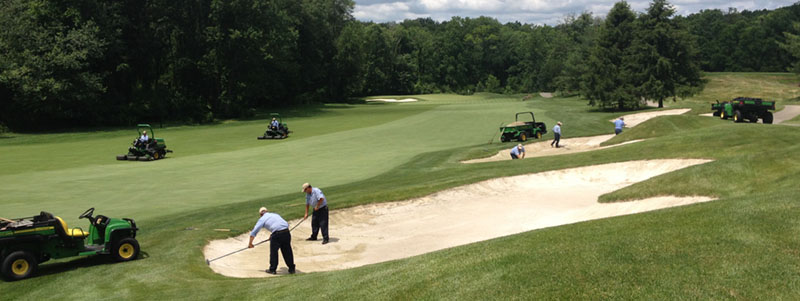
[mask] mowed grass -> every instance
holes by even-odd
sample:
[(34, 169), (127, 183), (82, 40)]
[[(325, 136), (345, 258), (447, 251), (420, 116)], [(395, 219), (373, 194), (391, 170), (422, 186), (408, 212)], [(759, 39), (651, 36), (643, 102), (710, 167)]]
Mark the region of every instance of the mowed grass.
[[(511, 147), (486, 144), (498, 122), (511, 120), (514, 112), (533, 109), (550, 127), (556, 119), (565, 122), (565, 136), (610, 133), (608, 120), (619, 114), (591, 112), (580, 99), (537, 99), (525, 103), (514, 97), (429, 95), (420, 103), (377, 106), (391, 110), (434, 106), (384, 124), (345, 131), (357, 136), (362, 131), (395, 137), (387, 143), (413, 153), (394, 155), (393, 166), (374, 167), (372, 176), (345, 169), (340, 184), (322, 185), (334, 209), (361, 204), (405, 199), (490, 178), (603, 163), (658, 158), (708, 158), (716, 161), (670, 173), (603, 196), (602, 201), (611, 202), (660, 195), (709, 195), (721, 198), (714, 202), (538, 230), (395, 261), (340, 271), (296, 275), (269, 279), (231, 279), (213, 273), (206, 267), (201, 250), (208, 240), (230, 236), (250, 228), (257, 218), (254, 208), (265, 205), (289, 219), (302, 216), (301, 196), (294, 185), (285, 193), (249, 189), (253, 197), (226, 203), (216, 203), (174, 213), (141, 213), (140, 224), (144, 259), (122, 264), (98, 264), (91, 258), (46, 264), (40, 277), (12, 283), (0, 283), (5, 299), (48, 299), (55, 290), (63, 298), (196, 299), (559, 299), (712, 299), (729, 298), (756, 299), (794, 299), (799, 295), (800, 223), (795, 217), (800, 213), (798, 176), (800, 172), (799, 134), (793, 126), (737, 124), (700, 116), (670, 116), (657, 118), (613, 138), (619, 142), (635, 138), (649, 140), (600, 151), (564, 156), (465, 165), (457, 162), (489, 148)], [(430, 140), (411, 134), (397, 136), (385, 131), (393, 121), (439, 138)], [(441, 137), (437, 128), (426, 126), (434, 120), (453, 125)], [(341, 153), (337, 159), (353, 164), (362, 153)], [(210, 190), (186, 191), (186, 199), (200, 198)], [(214, 232), (213, 228), (236, 228), (237, 233)], [(310, 136), (304, 140), (320, 140), (333, 133)], [(31, 202), (26, 206), (37, 212), (43, 205)], [(300, 142), (286, 140), (268, 148)], [(359, 105), (346, 111), (359, 113)], [(250, 251), (268, 253), (266, 247)], [(226, 155), (238, 157), (238, 150)], [(484, 226), (476, 217), (476, 226)], [(305, 174), (326, 172), (313, 170)]]

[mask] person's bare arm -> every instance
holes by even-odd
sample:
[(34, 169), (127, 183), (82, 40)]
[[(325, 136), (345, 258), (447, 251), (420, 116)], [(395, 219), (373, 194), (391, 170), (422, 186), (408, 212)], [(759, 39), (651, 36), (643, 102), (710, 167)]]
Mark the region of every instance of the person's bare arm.
[(325, 199), (324, 198), (320, 198), (317, 203), (314, 209), (315, 211), (318, 210), (321, 204)]
[(305, 220), (308, 216), (309, 206), (310, 205), (306, 204), (304, 218)]
[(248, 247), (249, 248), (254, 248), (253, 241), (255, 237), (254, 236), (250, 236)]

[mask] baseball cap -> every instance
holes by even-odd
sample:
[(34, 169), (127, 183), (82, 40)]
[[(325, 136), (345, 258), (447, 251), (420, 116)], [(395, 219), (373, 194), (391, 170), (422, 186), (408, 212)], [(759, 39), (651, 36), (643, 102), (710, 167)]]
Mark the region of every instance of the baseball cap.
[(309, 183), (305, 183), (302, 185), (302, 189), (301, 192), (304, 192), (306, 188), (310, 187), (310, 184)]
[(266, 212), (267, 210), (267, 208), (265, 207), (261, 207), (259, 210), (259, 214), (263, 212)]

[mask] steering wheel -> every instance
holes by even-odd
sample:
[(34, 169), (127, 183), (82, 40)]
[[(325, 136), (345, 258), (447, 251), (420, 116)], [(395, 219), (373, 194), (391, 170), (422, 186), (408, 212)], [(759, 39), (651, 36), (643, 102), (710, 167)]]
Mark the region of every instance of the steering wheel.
[(91, 208), (90, 208), (80, 215), (79, 218), (80, 219), (86, 218), (92, 220), (92, 216), (95, 208), (93, 207)]

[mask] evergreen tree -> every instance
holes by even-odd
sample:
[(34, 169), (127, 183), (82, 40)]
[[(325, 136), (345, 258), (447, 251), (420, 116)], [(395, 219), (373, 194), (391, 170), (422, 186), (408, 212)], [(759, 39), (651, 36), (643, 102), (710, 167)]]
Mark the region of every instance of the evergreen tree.
[(651, 4), (646, 13), (637, 20), (638, 25), (631, 49), (631, 55), (629, 61), (631, 70), (636, 70), (632, 74), (636, 97), (658, 101), (658, 106), (663, 108), (663, 100), (670, 97), (674, 100), (676, 96), (686, 97), (698, 92), (702, 84), (701, 75), (695, 59), (696, 55), (692, 39), (687, 30), (672, 18), (676, 10), (665, 0), (654, 0)]
[(620, 110), (637, 108), (639, 103), (633, 93), (630, 65), (626, 62), (633, 38), (635, 15), (626, 2), (622, 1), (616, 3), (609, 13), (603, 25), (597, 42), (587, 63), (587, 71), (583, 77), (583, 94), (589, 100), (591, 105), (596, 105), (602, 108), (615, 107)]

